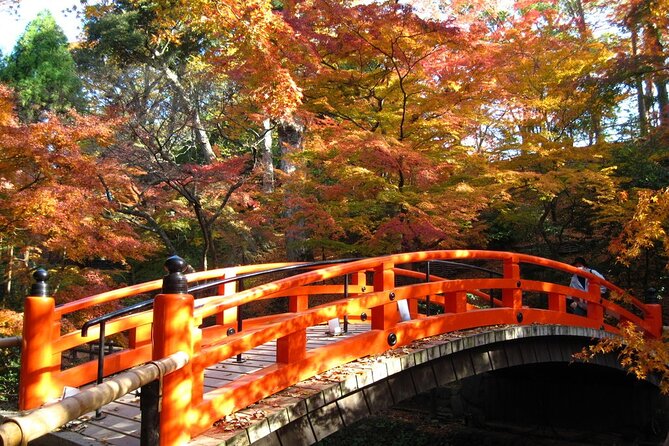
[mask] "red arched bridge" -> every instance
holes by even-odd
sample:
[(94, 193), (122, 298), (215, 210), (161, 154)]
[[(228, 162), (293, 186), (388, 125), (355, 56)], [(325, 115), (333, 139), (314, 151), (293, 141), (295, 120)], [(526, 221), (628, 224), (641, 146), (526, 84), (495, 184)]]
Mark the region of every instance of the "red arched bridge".
[[(365, 259), (309, 263), (286, 263), (242, 266), (185, 274), (186, 263), (174, 256), (165, 263), (169, 273), (164, 279), (107, 292), (58, 306), (49, 295), (45, 271), (34, 273), (37, 281), (25, 303), (20, 380), (19, 408), (24, 411), (43, 408), (0, 425), (1, 444), (19, 444), (142, 386), (142, 440), (143, 444), (183, 445), (207, 430), (218, 420), (297, 383), (357, 359), (381, 353), (428, 337), (479, 327), (519, 325), (577, 327), (617, 334), (620, 322), (632, 322), (651, 338), (661, 337), (662, 321), (660, 305), (643, 303), (611, 283), (567, 264), (532, 256), (507, 252), (464, 250), (418, 252)], [(275, 360), (233, 379), (212, 384), (205, 371), (274, 341)], [(81, 330), (65, 332), (63, 321), (72, 314), (115, 302), (125, 305), (122, 309), (87, 322)], [(332, 338), (332, 342), (308, 345), (310, 329), (321, 326), (347, 335)], [(93, 343), (99, 343), (97, 359), (70, 361), (71, 352)], [(587, 302), (587, 316), (568, 313), (568, 299), (573, 297)], [(580, 291), (567, 286), (572, 273), (589, 279), (588, 291)], [(106, 382), (58, 403), (65, 390), (102, 382)], [(112, 336), (121, 340), (111, 352), (105, 354), (104, 341)], [(271, 309), (271, 314), (257, 315), (261, 309)], [(123, 381), (133, 371), (130, 384)]]

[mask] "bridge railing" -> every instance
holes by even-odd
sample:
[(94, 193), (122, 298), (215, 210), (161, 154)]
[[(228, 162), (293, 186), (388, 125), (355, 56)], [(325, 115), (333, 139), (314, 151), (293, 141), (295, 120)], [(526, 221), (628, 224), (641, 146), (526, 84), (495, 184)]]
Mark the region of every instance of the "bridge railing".
[[(19, 402), (20, 409), (30, 409), (61, 397), (64, 386), (78, 387), (96, 380), (98, 364), (94, 359), (86, 361), (66, 359), (74, 364), (68, 368), (64, 364), (64, 356), (98, 340), (100, 336), (100, 327), (92, 327), (84, 336), (79, 329), (62, 333), (63, 319), (71, 314), (91, 309), (101, 305), (133, 298), (160, 291), (162, 287), (162, 280), (156, 280), (99, 294), (57, 306), (54, 299), (49, 295), (46, 283), (48, 276), (45, 271), (37, 271), (35, 275), (36, 283), (24, 304), (24, 331), (22, 339)], [(152, 344), (151, 340), (153, 313), (151, 309), (137, 313), (126, 315), (109, 322), (105, 327), (105, 335), (109, 337), (120, 334), (125, 335), (126, 345), (105, 357), (103, 376), (106, 376), (152, 360)], [(188, 282), (198, 282), (229, 277), (241, 274), (283, 267), (293, 263), (276, 263), (272, 264), (233, 267), (194, 273), (187, 275)], [(220, 288), (218, 292), (222, 295), (236, 291), (233, 283)], [(231, 310), (220, 316), (231, 319), (235, 311)]]
[[(172, 445), (181, 444), (209, 427), (221, 417), (304, 379), (355, 359), (409, 343), (417, 339), (457, 330), (501, 324), (559, 324), (618, 331), (610, 319), (632, 321), (649, 335), (658, 338), (662, 327), (660, 305), (647, 305), (630, 296), (625, 304), (634, 311), (601, 295), (600, 285), (622, 296), (625, 292), (607, 281), (566, 264), (521, 254), (487, 251), (460, 251), (420, 252), (360, 260), (324, 267), (243, 290), (237, 291), (233, 282), (221, 285), (217, 295), (196, 300), (180, 285), (173, 289), (166, 288), (155, 298), (153, 311), (125, 316), (108, 324), (108, 333), (129, 332), (129, 349), (105, 358), (104, 373), (112, 373), (142, 362), (165, 357), (178, 351), (186, 352), (191, 359), (188, 365), (164, 379), (161, 421), (161, 444)], [(59, 393), (65, 385), (79, 385), (95, 380), (94, 366), (87, 363), (65, 371), (59, 371), (59, 355), (69, 347), (95, 339), (95, 330), (83, 337), (80, 332), (58, 335), (60, 318), (73, 308), (80, 310), (99, 303), (157, 289), (161, 283), (156, 282), (97, 296), (56, 309), (46, 296), (30, 296), (26, 305), (26, 332), (24, 336), (24, 351), (32, 363), (21, 375), (22, 408), (36, 407)], [(256, 371), (215, 389), (204, 388), (204, 371), (209, 367), (271, 341), (276, 341), (276, 364)], [(345, 317), (369, 322), (370, 329), (319, 348), (307, 349), (307, 328)], [(438, 260), (491, 262), (500, 276), (484, 278), (449, 278), (421, 272), (414, 266)], [(588, 291), (581, 292), (560, 283), (523, 277), (522, 271), (525, 264), (557, 271), (565, 275), (579, 274), (591, 280)], [(242, 331), (238, 331), (239, 309), (242, 305), (288, 297), (288, 313), (273, 314), (245, 320)], [(234, 276), (246, 271), (268, 269), (272, 266), (241, 267), (188, 275), (182, 280), (191, 281)], [(579, 298), (588, 302), (587, 317), (567, 313), (567, 295)], [(428, 300), (444, 309), (441, 313), (427, 316), (418, 312), (418, 302)], [(537, 309), (523, 296), (531, 293), (545, 296), (546, 305)], [(495, 304), (488, 308), (478, 308), (471, 303), (473, 295)], [(411, 318), (403, 318), (398, 303), (406, 303)], [(397, 277), (414, 278), (414, 283), (398, 284)], [(316, 296), (329, 296), (325, 303), (313, 305)], [(182, 274), (178, 266), (171, 274)], [(36, 321), (49, 321), (40, 327)], [(215, 324), (206, 324), (213, 316)], [(38, 358), (50, 358), (39, 363)]]
[[(605, 312), (635, 323), (652, 335), (657, 336), (661, 327), (657, 310), (632, 298), (630, 302), (642, 312), (640, 316), (601, 296), (600, 284), (622, 293), (615, 285), (568, 265), (528, 256), (505, 253), (477, 251), (443, 251), (400, 255), (361, 260), (308, 272), (226, 296), (215, 296), (204, 299), (198, 306), (184, 310), (182, 322), (192, 317), (196, 326), (206, 317), (256, 301), (287, 296), (297, 303), (290, 306), (296, 311), (293, 315), (280, 314), (260, 320), (243, 331), (221, 338), (207, 336), (205, 330), (194, 332), (191, 340), (180, 338), (173, 348), (180, 349), (193, 345), (191, 368), (185, 369), (179, 380), (182, 397), (187, 387), (188, 403), (174, 407), (174, 415), (190, 409), (189, 421), (177, 416), (164, 421), (173, 425), (164, 434), (188, 436), (188, 429), (194, 435), (206, 429), (219, 418), (301, 380), (360, 357), (381, 352), (389, 348), (406, 344), (414, 340), (455, 330), (500, 324), (552, 323), (604, 329), (615, 332), (616, 327), (604, 321)], [(411, 275), (399, 266), (433, 259), (482, 259), (500, 261), (503, 274), (501, 278), (441, 279), (397, 287), (396, 275)], [(214, 390), (205, 391), (203, 383), (204, 369), (271, 341), (277, 341), (276, 366), (260, 370)], [(307, 350), (306, 328), (357, 313), (362, 320), (366, 314), (371, 322), (371, 331), (313, 350)], [(524, 279), (521, 275), (521, 266), (524, 262), (586, 276), (592, 282), (587, 292), (579, 292), (562, 284)], [(353, 275), (353, 284), (348, 286), (347, 297), (313, 307), (308, 304), (309, 298), (319, 294), (344, 294), (343, 285), (314, 285)], [(480, 289), (494, 289), (502, 291), (495, 308), (477, 309), (467, 304), (468, 293), (480, 293)], [(433, 301), (443, 304), (444, 314), (421, 318), (415, 310), (417, 301), (433, 295)], [(584, 317), (567, 313), (566, 296), (582, 298), (588, 302), (588, 315)], [(548, 308), (531, 308), (523, 303), (523, 292), (542, 293), (547, 296)], [(411, 320), (402, 320), (398, 307), (400, 301), (409, 301), (409, 308), (413, 309)], [(175, 337), (186, 330), (183, 325), (173, 327)], [(372, 277), (371, 283), (366, 282), (368, 272)], [(171, 320), (179, 320), (175, 313)]]

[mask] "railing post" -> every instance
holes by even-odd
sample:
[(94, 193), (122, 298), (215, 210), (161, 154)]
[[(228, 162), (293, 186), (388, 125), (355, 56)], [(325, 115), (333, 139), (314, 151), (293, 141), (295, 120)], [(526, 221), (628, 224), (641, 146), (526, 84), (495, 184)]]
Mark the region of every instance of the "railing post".
[(151, 343), (151, 325), (147, 324), (142, 326), (137, 327), (131, 330), (128, 337), (128, 341), (129, 347), (133, 349), (137, 349), (143, 346)]
[(659, 338), (662, 336), (663, 324), (663, 314), (662, 307), (656, 288), (650, 288), (646, 290), (644, 297), (644, 301), (647, 312), (644, 319), (648, 325), (647, 329), (654, 337)]
[[(359, 287), (364, 293), (366, 290), (367, 282), (366, 275), (366, 271), (358, 271), (350, 274), (350, 285)], [(352, 294), (358, 294), (357, 292)], [(348, 294), (351, 295), (351, 293)]]
[[(307, 339), (306, 332), (306, 328), (277, 339), (276, 362), (286, 364), (295, 362), (304, 358), (306, 354), (306, 343)], [(289, 296), (289, 312), (298, 313), (308, 309), (308, 295)]]
[[(350, 294), (349, 292), (350, 280), (349, 274), (345, 274), (344, 279), (344, 299), (348, 299)], [(343, 331), (344, 333), (348, 333), (349, 324), (348, 321), (348, 315), (344, 315), (343, 320)]]
[(160, 423), (159, 420), (160, 381), (156, 380), (141, 387), (140, 394), (141, 427), (140, 432), (140, 446), (154, 446), (158, 444), (160, 439), (159, 430)]
[[(429, 284), (431, 280), (430, 275), (431, 277), (431, 263), (429, 260), (426, 265), (426, 278), (425, 280), (427, 284)], [(426, 294), (426, 309), (425, 313), (428, 318), (431, 314), (430, 313), (431, 298), (429, 293), (427, 296)]]
[[(367, 288), (367, 276), (366, 271), (358, 271), (349, 274), (349, 286), (348, 293), (347, 297), (357, 296), (368, 291)], [(352, 286), (355, 290), (355, 292), (351, 292), (350, 289)]]
[[(101, 320), (99, 327), (100, 332), (98, 342), (98, 366), (96, 383), (100, 385), (103, 381), (104, 375), (104, 364), (105, 354), (104, 350), (105, 342), (105, 334), (106, 322)], [(102, 412), (102, 408), (98, 408), (95, 412), (95, 418), (93, 419), (100, 420), (106, 416)]]
[[(187, 293), (188, 287), (184, 273), (186, 262), (175, 255), (166, 261), (165, 266), (169, 273), (164, 277), (162, 294), (157, 295), (154, 301), (154, 339), (152, 356), (154, 360), (161, 359), (179, 351), (186, 353), (192, 361), (193, 352), (194, 308), (194, 297)], [(190, 440), (190, 430), (187, 423), (193, 388), (192, 362), (183, 368), (164, 377), (162, 381), (162, 400), (159, 425), (160, 446), (172, 446), (181, 445)]]
[[(216, 315), (216, 322), (220, 325), (234, 325), (236, 330), (238, 318), (238, 307), (224, 309), (223, 312)], [(228, 296), (237, 293), (237, 281), (233, 281), (224, 284), (218, 287), (218, 295)], [(227, 271), (224, 275), (224, 279), (228, 279), (236, 276), (235, 271)]]
[(308, 295), (299, 295), (297, 296), (289, 296), (289, 312), (297, 313), (308, 310)]
[(306, 345), (307, 339), (306, 332), (306, 328), (297, 331), (281, 338), (277, 338), (276, 362), (285, 364), (297, 362), (306, 356)]
[(599, 284), (594, 283), (590, 280), (588, 288), (588, 293), (595, 297), (595, 302), (591, 301), (588, 301), (587, 306), (587, 316), (588, 318), (596, 321), (598, 325), (602, 326), (604, 318), (604, 309), (601, 303), (602, 298), (601, 293), (601, 288)]
[(566, 297), (565, 295), (556, 293), (548, 293), (548, 309), (551, 311), (565, 313), (567, 312)]
[(513, 279), (516, 288), (506, 288), (502, 290), (502, 302), (505, 307), (516, 309), (522, 309), (522, 292), (520, 278), (520, 267), (517, 255), (512, 257), (505, 259), (503, 263), (503, 267), (504, 279)]
[(457, 292), (445, 293), (445, 312), (450, 313), (463, 313), (467, 311), (467, 293), (464, 291), (455, 291)]
[[(371, 311), (372, 315), (371, 328), (374, 329), (384, 330), (396, 325), (399, 320), (399, 313), (397, 305), (394, 301), (394, 296), (389, 296), (389, 303), (372, 308)], [(395, 286), (395, 275), (393, 269), (395, 264), (389, 263), (384, 263), (374, 269), (374, 292), (380, 292), (386, 290), (392, 290)]]
[(59, 323), (54, 321), (55, 301), (49, 294), (47, 282), (49, 276), (47, 271), (40, 268), (32, 274), (35, 281), (25, 301), (24, 309), (19, 392), (19, 410), (27, 410), (37, 408), (46, 402), (61, 396), (62, 388), (57, 387), (53, 381), (53, 374), (59, 370), (59, 361), (54, 358), (52, 347), (54, 338), (59, 332)]

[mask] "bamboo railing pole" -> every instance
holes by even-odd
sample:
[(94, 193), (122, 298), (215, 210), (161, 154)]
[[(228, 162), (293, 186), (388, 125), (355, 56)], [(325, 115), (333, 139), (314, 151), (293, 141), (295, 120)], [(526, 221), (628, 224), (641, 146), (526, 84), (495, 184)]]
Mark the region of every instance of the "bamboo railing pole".
[(150, 362), (117, 375), (100, 384), (57, 402), (40, 408), (24, 416), (8, 418), (0, 427), (0, 446), (19, 446), (48, 433), (85, 414), (93, 411), (144, 385), (185, 366), (189, 361), (188, 355), (182, 352), (176, 352), (168, 357)]
[(6, 337), (0, 338), (0, 348), (20, 347), (22, 342), (22, 337), (18, 336), (14, 336), (16, 337)]

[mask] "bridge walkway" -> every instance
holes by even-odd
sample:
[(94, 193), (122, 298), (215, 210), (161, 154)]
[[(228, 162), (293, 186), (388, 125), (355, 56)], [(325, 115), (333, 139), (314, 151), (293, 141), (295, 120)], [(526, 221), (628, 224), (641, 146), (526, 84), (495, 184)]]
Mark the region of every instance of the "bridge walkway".
[[(95, 413), (91, 412), (73, 422), (64, 430), (54, 434), (60, 439), (76, 445), (91, 445), (140, 446), (140, 425), (141, 421), (140, 400), (137, 392), (133, 392), (107, 405), (102, 408), (103, 419), (95, 419)], [(272, 341), (244, 353), (240, 362), (235, 358), (228, 359), (205, 369), (205, 389), (216, 389), (226, 382), (231, 382), (242, 376), (253, 372), (275, 363), (276, 353), (276, 341)], [(242, 411), (234, 416), (227, 427), (215, 428), (201, 436), (192, 440), (189, 444), (193, 446), (201, 446), (218, 445), (223, 441), (236, 435), (242, 426), (246, 427), (259, 418), (259, 412), (248, 414)], [(370, 323), (350, 323), (347, 332), (334, 336), (330, 335), (328, 325), (311, 326), (307, 332), (307, 350), (315, 349), (370, 330)]]
[[(534, 325), (530, 326), (496, 326), (445, 334), (413, 342), (405, 347), (354, 361), (298, 383), (227, 417), (189, 442), (188, 446), (234, 446), (255, 444), (264, 446), (309, 445), (365, 417), (386, 409), (414, 396), (468, 377), (510, 367), (546, 363), (570, 363), (574, 361), (572, 355), (598, 337), (611, 335), (603, 331), (576, 327)], [(100, 421), (80, 420), (68, 430), (52, 434), (71, 445), (94, 446), (110, 445), (123, 446), (138, 446), (139, 442), (137, 397), (128, 396), (104, 407), (106, 418)], [(334, 337), (328, 335), (326, 325), (310, 329), (308, 335), (315, 345), (334, 342)], [(619, 370), (622, 377), (625, 373), (613, 354), (599, 356), (592, 361), (594, 365)], [(266, 345), (248, 354), (249, 362), (255, 361), (254, 355), (265, 356), (274, 346)], [(368, 324), (355, 324), (345, 337), (368, 330)]]

